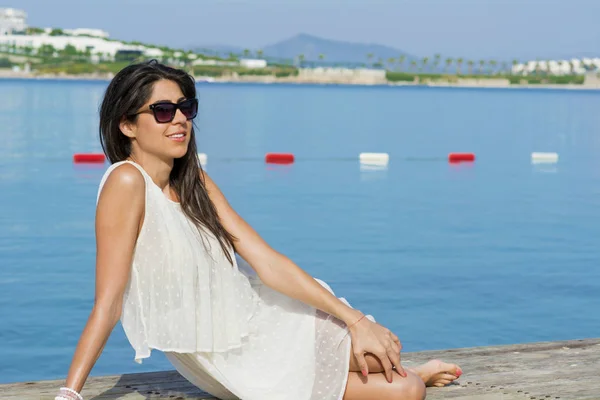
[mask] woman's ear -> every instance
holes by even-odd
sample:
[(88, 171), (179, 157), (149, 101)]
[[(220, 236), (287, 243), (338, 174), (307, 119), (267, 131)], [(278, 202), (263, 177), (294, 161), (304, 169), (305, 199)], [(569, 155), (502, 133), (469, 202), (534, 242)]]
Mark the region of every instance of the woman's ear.
[(123, 116), (120, 122), (119, 127), (122, 133), (126, 136), (130, 138), (135, 138), (136, 136), (137, 131), (136, 126), (133, 122), (129, 121), (126, 116)]

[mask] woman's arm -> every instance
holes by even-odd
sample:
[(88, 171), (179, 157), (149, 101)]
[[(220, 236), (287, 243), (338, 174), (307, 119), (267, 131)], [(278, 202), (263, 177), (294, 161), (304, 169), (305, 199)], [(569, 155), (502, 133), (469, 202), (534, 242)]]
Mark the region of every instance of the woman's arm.
[[(388, 380), (392, 380), (392, 363), (400, 374), (405, 375), (399, 361), (400, 343), (397, 337), (381, 326), (369, 327), (365, 319), (358, 324), (354, 324), (364, 315), (359, 311), (354, 309), (345, 304), (323, 287), (313, 278), (285, 256), (276, 251), (267, 244), (252, 227), (241, 218), (232, 208), (220, 190), (208, 175), (202, 172), (208, 193), (217, 210), (220, 219), (225, 229), (238, 239), (234, 243), (236, 252), (250, 264), (264, 284), (277, 291), (305, 303), (334, 316), (343, 321), (351, 328), (354, 340), (354, 353), (365, 375), (369, 372), (363, 350), (375, 354), (380, 360), (385, 369)], [(360, 341), (353, 333), (360, 330)]]
[(114, 327), (120, 318), (124, 291), (129, 278), (133, 252), (143, 215), (145, 204), (145, 182), (140, 172), (133, 165), (125, 164), (116, 168), (109, 176), (101, 192), (98, 202), (96, 214), (96, 244), (97, 248), (96, 265), (96, 281), (94, 306), (76, 348), (66, 380), (66, 386), (80, 393), (90, 372), (101, 353)]
[(205, 185), (210, 197), (216, 208), (220, 219), (225, 229), (238, 239), (234, 244), (237, 253), (250, 264), (264, 284), (290, 297), (294, 298), (330, 314), (335, 316), (349, 325), (358, 320), (363, 315), (360, 311), (353, 309), (345, 304), (318, 283), (308, 274), (300, 268), (287, 257), (270, 247), (248, 223), (234, 211), (220, 190), (208, 175), (204, 173)]

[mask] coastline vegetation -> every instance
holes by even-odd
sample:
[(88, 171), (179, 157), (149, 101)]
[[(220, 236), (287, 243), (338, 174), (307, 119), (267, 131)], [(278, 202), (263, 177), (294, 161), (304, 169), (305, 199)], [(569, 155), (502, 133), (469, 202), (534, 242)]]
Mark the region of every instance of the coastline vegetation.
[[(462, 80), (475, 80), (479, 81), (504, 79), (512, 85), (532, 84), (573, 85), (583, 85), (585, 76), (573, 73), (574, 65), (567, 66), (571, 73), (564, 75), (554, 75), (537, 68), (528, 74), (514, 73), (512, 67), (518, 64), (518, 59), (511, 62), (499, 62), (495, 60), (468, 60), (461, 58), (444, 58), (439, 54), (429, 57), (408, 60), (405, 55), (384, 60), (373, 54), (366, 54), (365, 63), (353, 64), (350, 68), (364, 68), (385, 70), (385, 79), (390, 83), (458, 83)], [(246, 49), (240, 54), (220, 54), (209, 49), (200, 49), (193, 51), (152, 45), (134, 41), (121, 43), (129, 45), (161, 50), (163, 56), (157, 57), (161, 62), (185, 69), (196, 76), (212, 78), (245, 77), (258, 77), (289, 78), (298, 76), (300, 68), (349, 68), (347, 63), (327, 63), (327, 54), (320, 54), (316, 62), (306, 62), (304, 54), (299, 54), (292, 60), (272, 59), (264, 56), (262, 50), (252, 51)], [(33, 75), (82, 76), (112, 76), (129, 64), (148, 58), (143, 56), (141, 51), (122, 51), (113, 56), (109, 54), (91, 54), (90, 50), (80, 51), (70, 44), (60, 51), (47, 44), (37, 49), (4, 45), (0, 44), (0, 70), (27, 70)], [(246, 67), (240, 64), (241, 59), (253, 58), (265, 59), (268, 65), (264, 68)], [(39, 28), (31, 27), (24, 33), (36, 35), (44, 32)], [(54, 28), (50, 36), (61, 36), (66, 35), (61, 28)], [(103, 39), (107, 41), (117, 41), (113, 39)]]

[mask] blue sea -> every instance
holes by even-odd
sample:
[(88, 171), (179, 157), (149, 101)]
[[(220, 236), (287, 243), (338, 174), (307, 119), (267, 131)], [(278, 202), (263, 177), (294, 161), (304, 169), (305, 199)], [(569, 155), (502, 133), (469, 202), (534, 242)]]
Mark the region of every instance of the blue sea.
[[(413, 87), (370, 87), (199, 83), (200, 109), (197, 121), (199, 151), (208, 154), (206, 169), (234, 207), (274, 248), (285, 254), (312, 275), (329, 283), (335, 292), (397, 333), (406, 351), (411, 351), (596, 337), (600, 334), (600, 117), (600, 92), (549, 90), (465, 89)], [(0, 382), (65, 378), (76, 345), (93, 305), (95, 264), (94, 218), (97, 187), (108, 165), (74, 165), (73, 153), (101, 151), (98, 138), (98, 110), (107, 82), (2, 80), (0, 108)], [(160, 351), (139, 366), (121, 328), (117, 325), (91, 375), (100, 375), (172, 369)], [(388, 152), (391, 158), (387, 168), (361, 168), (357, 156), (362, 152)], [(263, 160), (266, 152), (293, 152), (297, 161), (291, 165), (267, 165)], [(531, 164), (531, 152), (558, 152), (558, 164)], [(475, 163), (448, 164), (449, 152), (475, 152)]]

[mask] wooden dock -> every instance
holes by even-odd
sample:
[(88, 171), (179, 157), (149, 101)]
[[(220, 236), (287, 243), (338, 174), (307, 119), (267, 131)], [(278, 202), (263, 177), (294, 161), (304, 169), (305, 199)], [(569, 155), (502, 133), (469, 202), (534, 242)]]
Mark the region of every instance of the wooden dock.
[[(482, 347), (435, 351), (407, 353), (403, 355), (403, 366), (409, 367), (433, 358), (438, 358), (461, 364), (464, 374), (457, 383), (444, 388), (429, 388), (427, 398), (431, 400), (451, 399), (460, 400), (545, 400), (550, 399), (573, 400), (600, 400), (600, 338), (557, 342), (547, 342), (504, 346)], [(189, 383), (175, 371), (150, 373), (128, 374), (118, 376), (90, 377), (82, 393), (86, 400), (117, 399), (213, 399)], [(0, 385), (0, 400), (53, 400), (56, 390), (62, 385), (63, 381), (42, 381)]]

